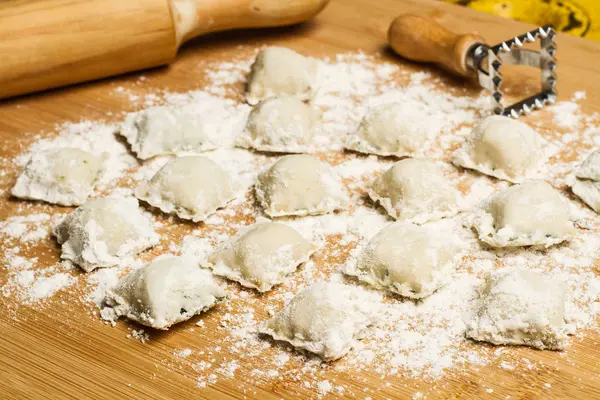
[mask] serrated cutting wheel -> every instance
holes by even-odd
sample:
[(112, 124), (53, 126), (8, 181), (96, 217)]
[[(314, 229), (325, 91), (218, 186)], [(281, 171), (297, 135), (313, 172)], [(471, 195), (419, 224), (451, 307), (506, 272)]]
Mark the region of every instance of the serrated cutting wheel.
[[(435, 63), (448, 70), (462, 76), (476, 76), (481, 86), (492, 92), (491, 113), (517, 118), (556, 100), (555, 86), (557, 81), (555, 72), (557, 64), (555, 59), (556, 47), (554, 42), (555, 30), (549, 25), (535, 29), (493, 46), (487, 45), (481, 36), (474, 34), (456, 35), (430, 19), (413, 15), (402, 15), (393, 21), (388, 32), (388, 39), (391, 46), (399, 55), (414, 61)], [(503, 105), (503, 94), (501, 88), (503, 80), (501, 70), (504, 65), (522, 65), (541, 69), (542, 92), (509, 106)], [(522, 48), (527, 43), (533, 43), (540, 42), (540, 52)]]

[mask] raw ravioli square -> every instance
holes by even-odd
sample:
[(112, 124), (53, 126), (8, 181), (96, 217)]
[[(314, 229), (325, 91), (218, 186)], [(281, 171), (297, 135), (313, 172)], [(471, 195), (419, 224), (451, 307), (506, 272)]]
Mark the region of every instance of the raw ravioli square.
[(168, 214), (175, 214), (180, 218), (196, 222), (203, 221), (236, 197), (236, 186), (225, 170), (215, 163), (207, 158), (199, 156), (184, 157), (175, 158), (166, 163), (150, 180), (141, 182), (135, 190), (135, 194), (138, 199), (142, 200)]
[(207, 265), (215, 274), (240, 283), (244, 286), (256, 289), (261, 292), (269, 291), (276, 285), (282, 283), (285, 277), (296, 270), (299, 265), (307, 261), (315, 250), (316, 246), (304, 238), (292, 228), (284, 224), (271, 222), (258, 223), (243, 231), (236, 237), (215, 251), (208, 259)]
[(474, 340), (489, 342), (496, 345), (525, 345), (541, 349), (561, 350), (567, 346), (567, 330), (565, 319), (566, 288), (564, 283), (545, 274), (528, 270), (516, 269), (512, 268), (488, 274), (481, 295), (481, 304), (475, 319), (469, 323), (466, 335)]
[(261, 333), (268, 334), (276, 340), (285, 341), (291, 344), (296, 348), (309, 351), (318, 355), (326, 361), (332, 361), (340, 358), (349, 352), (356, 343), (357, 339), (361, 338), (369, 326), (375, 322), (381, 297), (358, 287), (335, 282), (317, 282), (308, 288), (295, 295), (285, 307), (277, 313), (260, 329)]
[(77, 148), (61, 148), (44, 151), (33, 155), (31, 159), (19, 176), (16, 183), (11, 192), (13, 196), (24, 199), (39, 200), (54, 204), (70, 206), (83, 204), (92, 193), (95, 185), (102, 175), (105, 158), (104, 154), (97, 156)]
[(313, 150), (313, 138), (317, 131), (321, 116), (318, 110), (293, 97), (286, 96), (266, 99), (255, 106), (249, 115), (245, 131), (237, 138), (236, 143), (238, 147), (254, 149), (259, 151), (289, 153), (304, 153)]
[(458, 166), (475, 170), (492, 177), (517, 183), (532, 178), (545, 159), (547, 154), (544, 148), (546, 143), (538, 133), (523, 122), (507, 117), (495, 115), (484, 118), (474, 129), (463, 145), (454, 153), (452, 162)]
[(310, 155), (291, 155), (282, 157), (267, 170), (259, 176), (255, 189), (257, 199), (266, 214), (271, 217), (317, 215), (330, 213), (344, 208), (349, 201), (346, 191), (338, 176), (334, 172), (329, 165)]
[(103, 310), (103, 317), (113, 320), (121, 316), (125, 316), (129, 319), (154, 328), (164, 330), (177, 323), (188, 319), (209, 309), (227, 297), (225, 290), (219, 286), (209, 271), (203, 270), (191, 259), (166, 255), (157, 258), (150, 263), (132, 272), (120, 280), (115, 288), (108, 291), (105, 302), (113, 311)]
[(85, 271), (89, 272), (97, 268), (117, 265), (123, 257), (136, 254), (158, 243), (159, 237), (155, 231), (151, 216), (141, 210), (135, 198), (106, 197), (97, 199), (89, 200), (66, 217), (59, 225), (54, 228), (54, 234), (62, 248), (61, 258), (69, 260), (78, 265)]
[(362, 153), (386, 156), (405, 157), (422, 155), (428, 139), (428, 133), (421, 125), (420, 116), (409, 116), (409, 110), (401, 103), (392, 103), (383, 105), (369, 112), (362, 120), (355, 134), (349, 136), (346, 142), (346, 148)]
[(572, 186), (572, 192), (579, 197), (591, 208), (597, 213), (600, 213), (600, 150), (596, 150), (587, 158), (583, 162), (575, 172), (575, 181)]
[(356, 258), (349, 261), (344, 268), (344, 273), (356, 277), (360, 280), (378, 289), (383, 289), (406, 297), (418, 299), (429, 296), (450, 281), (452, 273), (458, 264), (463, 249), (450, 223), (432, 223), (419, 226), (406, 222), (396, 222), (387, 226), (377, 234), (364, 246), (360, 246), (355, 250)]
[(301, 100), (308, 100), (312, 95), (316, 82), (319, 62), (315, 59), (304, 56), (290, 49), (281, 47), (267, 47), (259, 52), (251, 68), (247, 84), (246, 99), (249, 104), (253, 105), (266, 98), (284, 95), (294, 96)]
[(458, 191), (450, 182), (441, 169), (436, 163), (423, 159), (406, 159), (398, 162), (375, 180), (367, 191), (370, 198), (381, 205), (391, 217), (417, 223), (423, 223), (453, 216), (460, 211), (459, 203), (460, 195)]
[(576, 231), (570, 219), (569, 206), (567, 202), (560, 193), (547, 183), (543, 181), (529, 181), (511, 187), (493, 195), (485, 201), (481, 208), (475, 215), (473, 226), (478, 232), (480, 240), (494, 247), (506, 247), (540, 245), (547, 247), (570, 239)]
[(129, 114), (119, 130), (119, 134), (125, 138), (138, 158), (144, 160), (160, 155), (171, 155), (186, 152), (203, 152), (217, 148), (216, 138), (208, 125), (203, 123), (202, 118), (194, 112), (192, 107), (179, 107), (181, 108), (159, 106), (150, 108), (134, 113)]

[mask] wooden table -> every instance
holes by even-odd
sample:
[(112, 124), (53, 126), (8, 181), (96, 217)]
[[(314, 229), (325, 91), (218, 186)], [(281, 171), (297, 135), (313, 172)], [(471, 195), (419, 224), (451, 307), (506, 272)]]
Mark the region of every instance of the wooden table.
[[(298, 382), (286, 381), (273, 385), (251, 377), (240, 375), (201, 390), (196, 388), (193, 372), (170, 364), (173, 348), (201, 347), (196, 335), (185, 332), (194, 324), (185, 324), (144, 344), (126, 338), (126, 322), (112, 328), (88, 316), (79, 304), (66, 301), (39, 311), (20, 308), (17, 321), (8, 317), (8, 311), (0, 306), (0, 398), (154, 398), (203, 398), (254, 397), (264, 399), (315, 397), (316, 391), (302, 388)], [(361, 49), (367, 53), (382, 52), (390, 61), (401, 62), (385, 51), (385, 33), (393, 17), (401, 13), (410, 12), (434, 16), (458, 31), (478, 30), (491, 44), (529, 30), (530, 26), (438, 2), (410, 0), (335, 0), (313, 21), (298, 27), (250, 32), (232, 32), (201, 38), (185, 46), (174, 66), (143, 73), (148, 77), (143, 87), (136, 86), (137, 74), (15, 99), (0, 103), (0, 156), (12, 156), (32, 141), (32, 133), (51, 130), (56, 123), (86, 119), (105, 119), (110, 111), (118, 121), (120, 112), (132, 107), (123, 97), (114, 96), (113, 89), (121, 85), (143, 93), (150, 88), (183, 91), (201, 87), (202, 77), (196, 66), (200, 60), (217, 60), (221, 57), (234, 55), (239, 44), (278, 43), (312, 55), (322, 56)], [(506, 370), (490, 365), (464, 372), (449, 372), (441, 380), (427, 381), (418, 379), (388, 378), (390, 386), (384, 386), (376, 374), (369, 372), (336, 374), (336, 380), (354, 388), (359, 395), (363, 386), (375, 390), (378, 398), (409, 397), (419, 390), (431, 398), (533, 398), (561, 397), (582, 399), (600, 398), (599, 334), (586, 331), (584, 339), (576, 340), (568, 352), (568, 358), (557, 353), (520, 349), (517, 353), (535, 362), (543, 361), (547, 368), (534, 370)], [(600, 111), (600, 44), (565, 35), (558, 34), (559, 99), (569, 99), (575, 90), (585, 90), (588, 96), (584, 109), (588, 112)], [(12, 214), (18, 205), (4, 193), (0, 199), (0, 219)], [(3, 193), (15, 180), (12, 172), (0, 179)], [(57, 257), (58, 250), (55, 245), (48, 245), (41, 257)], [(543, 384), (551, 384), (551, 393)], [(356, 378), (367, 378), (365, 384)], [(207, 329), (213, 329), (207, 321)]]

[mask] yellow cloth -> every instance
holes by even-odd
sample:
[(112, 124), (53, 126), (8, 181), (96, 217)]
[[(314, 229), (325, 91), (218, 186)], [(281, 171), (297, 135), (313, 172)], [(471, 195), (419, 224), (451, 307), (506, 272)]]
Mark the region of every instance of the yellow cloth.
[(600, 41), (600, 0), (443, 0), (447, 2), (466, 6), (473, 9), (512, 19), (530, 23), (538, 26), (551, 24), (558, 30), (563, 32), (593, 40)]

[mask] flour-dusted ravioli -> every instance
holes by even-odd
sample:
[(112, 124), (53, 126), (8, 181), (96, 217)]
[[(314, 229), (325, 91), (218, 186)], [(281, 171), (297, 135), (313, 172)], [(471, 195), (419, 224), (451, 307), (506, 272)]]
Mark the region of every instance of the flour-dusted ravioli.
[(353, 252), (359, 256), (347, 263), (344, 269), (344, 273), (355, 276), (361, 281), (379, 289), (383, 289), (403, 296), (418, 299), (427, 297), (449, 282), (451, 275), (460, 259), (463, 247), (452, 228), (448, 226), (435, 223), (420, 226), (405, 222), (396, 222), (387, 226), (371, 239), (366, 246), (360, 246)]
[(261, 292), (269, 291), (276, 285), (282, 283), (285, 277), (296, 270), (299, 265), (307, 261), (315, 250), (316, 246), (304, 238), (294, 229), (284, 224), (271, 222), (259, 222), (241, 232), (238, 236), (215, 251), (208, 259), (207, 266), (217, 275), (222, 276), (237, 282), (246, 287), (254, 288)]
[(293, 153), (310, 152), (313, 148), (312, 141), (320, 121), (320, 112), (314, 108), (293, 97), (286, 96), (270, 98), (262, 101), (254, 107), (249, 116), (244, 133), (238, 138), (236, 143), (239, 147), (255, 149), (261, 151)]
[(188, 258), (166, 255), (157, 258), (148, 264), (132, 272), (120, 280), (115, 287), (107, 292), (105, 303), (112, 308), (112, 312), (103, 311), (103, 316), (112, 319), (124, 316), (141, 324), (158, 329), (166, 330), (172, 325), (190, 318), (210, 308), (227, 297), (224, 287), (219, 286), (209, 271), (201, 269), (193, 260)]
[(236, 185), (231, 179), (225, 170), (209, 159), (201, 156), (190, 156), (171, 159), (148, 181), (141, 182), (135, 190), (135, 196), (166, 213), (172, 213), (183, 219), (191, 220), (195, 222), (202, 221), (232, 200), (236, 197)]
[(481, 291), (481, 303), (478, 311), (473, 321), (468, 324), (466, 335), (474, 340), (489, 342), (496, 345), (526, 345), (541, 349), (561, 350), (567, 346), (568, 330), (565, 321), (566, 289), (565, 284), (556, 278), (537, 272), (529, 270), (510, 268), (488, 274)]
[(260, 328), (261, 333), (267, 334), (278, 340), (288, 342), (298, 349), (306, 350), (318, 355), (326, 361), (339, 359), (349, 352), (356, 343), (364, 334), (369, 325), (373, 324), (376, 320), (380, 296), (358, 287), (332, 282), (318, 282), (293, 297), (287, 305)]
[(393, 219), (405, 219), (415, 223), (423, 223), (430, 221), (452, 216), (458, 213), (460, 195), (458, 191), (450, 182), (443, 173), (442, 168), (435, 163), (424, 159), (406, 159), (398, 162), (376, 179), (367, 191), (370, 198), (381, 205)]
[(304, 100), (309, 99), (316, 84), (318, 65), (318, 60), (304, 56), (288, 48), (276, 47), (267, 47), (259, 52), (251, 68), (247, 84), (246, 99), (248, 103), (253, 105), (266, 98), (283, 95), (289, 95)]
[(572, 191), (597, 213), (600, 213), (600, 150), (596, 150), (585, 160), (583, 162), (575, 172), (575, 181), (572, 185)]
[(192, 107), (174, 107), (158, 106), (129, 114), (120, 128), (119, 133), (124, 136), (138, 158), (144, 160), (159, 155), (170, 155), (185, 152), (202, 152), (215, 149), (217, 145), (215, 135), (211, 130), (210, 125), (203, 123), (201, 116), (194, 112)]
[(404, 105), (397, 103), (383, 105), (369, 112), (362, 120), (355, 134), (348, 137), (345, 148), (362, 153), (401, 157), (421, 155), (428, 139), (428, 134), (419, 121), (407, 119)]
[(97, 156), (77, 148), (60, 148), (48, 150), (34, 154), (19, 176), (15, 185), (12, 189), (12, 195), (19, 198), (44, 201), (49, 203), (69, 206), (82, 204), (89, 197), (102, 174), (106, 158), (104, 154)]
[(259, 176), (255, 189), (257, 198), (265, 213), (271, 217), (316, 215), (329, 213), (341, 209), (348, 203), (349, 199), (345, 189), (338, 177), (329, 165), (310, 155), (289, 155), (281, 158), (266, 171)]
[(544, 147), (546, 143), (537, 132), (524, 123), (508, 117), (494, 115), (484, 118), (473, 130), (465, 142), (453, 155), (453, 163), (462, 167), (475, 170), (487, 175), (512, 182), (520, 182), (532, 176), (540, 166), (545, 157)]
[(494, 247), (505, 247), (535, 245), (543, 245), (547, 247), (568, 240), (575, 232), (575, 228), (570, 220), (569, 205), (562, 195), (546, 182), (540, 181), (529, 181), (511, 187), (488, 198), (476, 214), (473, 225), (478, 232), (480, 240)]
[(61, 258), (69, 260), (78, 265), (87, 272), (102, 267), (106, 267), (118, 264), (123, 257), (136, 254), (158, 243), (159, 237), (155, 231), (151, 217), (141, 210), (135, 198), (106, 197), (89, 200), (70, 214), (59, 224), (55, 227), (53, 232), (62, 248)]

